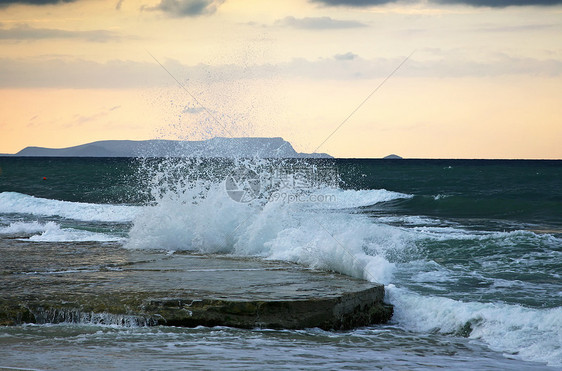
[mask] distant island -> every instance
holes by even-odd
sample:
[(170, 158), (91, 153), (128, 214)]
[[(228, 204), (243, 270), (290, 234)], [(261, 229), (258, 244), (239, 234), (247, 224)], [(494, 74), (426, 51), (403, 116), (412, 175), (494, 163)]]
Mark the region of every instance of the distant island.
[(389, 159), (396, 160), (403, 159), (402, 157), (395, 154), (391, 154), (386, 156), (382, 159)]
[(325, 153), (297, 153), (291, 144), (280, 137), (268, 138), (231, 138), (217, 137), (211, 139), (199, 141), (155, 140), (134, 141), (130, 140), (114, 140), (98, 141), (71, 147), (63, 148), (26, 147), (12, 156), (48, 157), (176, 157), (248, 157), (271, 158), (333, 158)]

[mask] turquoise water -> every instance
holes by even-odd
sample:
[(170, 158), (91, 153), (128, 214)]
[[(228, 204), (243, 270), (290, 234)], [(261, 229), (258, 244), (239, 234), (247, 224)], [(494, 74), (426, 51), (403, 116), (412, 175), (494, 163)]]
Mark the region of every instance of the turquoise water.
[[(113, 327), (96, 324), (31, 325), (0, 329), (0, 344), (4, 351), (0, 366), (39, 369), (73, 368), (77, 361), (86, 369), (104, 368), (258, 368), (264, 364), (270, 367), (423, 369), (458, 367), (472, 369), (553, 369), (562, 367), (562, 161), (438, 160), (360, 160), (256, 161), (165, 159), (28, 158), (0, 157), (0, 262), (3, 240), (22, 239), (32, 250), (46, 243), (61, 246), (86, 242), (117, 245), (125, 249), (163, 249), (172, 254), (180, 249), (206, 254), (221, 253), (291, 261), (314, 268), (330, 270), (386, 284), (387, 300), (396, 306), (392, 323), (345, 332), (244, 330), (226, 328), (198, 329)], [(225, 179), (238, 168), (251, 169), (259, 181), (259, 190), (246, 202), (235, 202)]]

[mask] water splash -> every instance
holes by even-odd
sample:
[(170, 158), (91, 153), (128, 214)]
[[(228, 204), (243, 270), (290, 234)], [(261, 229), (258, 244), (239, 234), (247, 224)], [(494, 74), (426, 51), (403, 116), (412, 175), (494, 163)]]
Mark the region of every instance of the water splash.
[[(373, 281), (390, 282), (393, 266), (384, 256), (384, 250), (373, 236), (388, 233), (388, 229), (372, 223), (367, 217), (349, 214), (348, 208), (371, 205), (392, 199), (411, 196), (384, 190), (357, 191), (340, 189), (336, 165), (329, 160), (309, 159), (266, 159), (254, 157), (233, 159), (172, 158), (146, 161), (144, 170), (152, 173), (149, 183), (150, 203), (135, 219), (126, 248), (186, 250), (204, 253), (225, 253), (291, 261), (315, 268), (330, 270)], [(234, 197), (229, 190), (228, 178), (241, 169), (245, 169), (259, 184), (259, 189), (246, 199)], [(243, 181), (234, 182), (244, 192)]]

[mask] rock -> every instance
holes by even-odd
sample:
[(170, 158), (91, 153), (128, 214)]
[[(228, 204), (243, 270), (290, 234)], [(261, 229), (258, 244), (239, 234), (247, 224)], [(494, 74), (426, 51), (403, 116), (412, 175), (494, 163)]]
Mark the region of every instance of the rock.
[(0, 325), (16, 325), (24, 323), (58, 323), (62, 322), (127, 325), (224, 326), (243, 328), (271, 328), (294, 329), (317, 327), (324, 329), (346, 329), (389, 321), (393, 307), (384, 303), (384, 286), (333, 273), (309, 270), (291, 263), (222, 256), (205, 256), (177, 253), (171, 256), (159, 251), (130, 251), (117, 246), (73, 243), (63, 247), (47, 244), (31, 247), (42, 254), (29, 254), (29, 243), (15, 240), (8, 242), (7, 260), (0, 262), (0, 273), (3, 283), (0, 287)]

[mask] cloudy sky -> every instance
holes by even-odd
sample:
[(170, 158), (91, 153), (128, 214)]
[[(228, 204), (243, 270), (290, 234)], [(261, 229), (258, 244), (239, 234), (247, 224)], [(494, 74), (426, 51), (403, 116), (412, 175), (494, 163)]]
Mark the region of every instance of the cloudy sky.
[(326, 152), (338, 157), (381, 157), (390, 153), (421, 158), (562, 158), (562, 0), (214, 0), (0, 0), (0, 153), (14, 153), (27, 146), (65, 147), (98, 140), (163, 138), (196, 140), (219, 136), (282, 136), (302, 152)]

